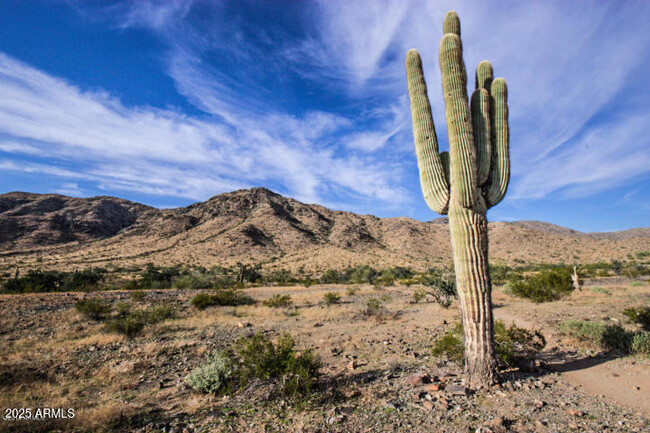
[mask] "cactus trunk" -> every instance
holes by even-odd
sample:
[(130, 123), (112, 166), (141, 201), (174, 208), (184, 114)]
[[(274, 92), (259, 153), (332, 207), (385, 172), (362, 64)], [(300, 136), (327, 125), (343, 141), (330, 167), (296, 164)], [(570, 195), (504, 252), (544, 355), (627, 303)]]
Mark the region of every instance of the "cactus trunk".
[[(497, 364), (493, 336), (493, 322), (491, 302), (491, 288), (488, 265), (488, 247), (487, 222), (485, 211), (475, 210), (452, 204), (449, 210), (449, 222), (455, 269), (457, 291), (461, 305), (462, 318), (465, 337), (465, 370), (468, 382), (474, 385), (490, 385), (496, 382)], [(454, 195), (452, 191), (451, 199), (454, 203)]]
[(493, 81), (492, 67), (488, 61), (480, 62), (476, 72), (476, 89), (468, 103), (467, 81), (460, 36), (460, 22), (455, 12), (451, 10), (445, 18), (439, 56), (443, 84), (450, 148), (449, 153), (438, 153), (438, 144), (419, 54), (413, 49), (407, 54), (406, 65), (416, 151), (423, 194), (430, 207), (438, 213), (448, 214), (457, 285), (465, 335), (465, 369), (468, 382), (474, 386), (491, 385), (497, 380), (497, 363), (494, 341), (488, 254), (487, 209), (501, 201), (506, 192), (509, 180), (509, 136), (506, 82), (500, 78)]

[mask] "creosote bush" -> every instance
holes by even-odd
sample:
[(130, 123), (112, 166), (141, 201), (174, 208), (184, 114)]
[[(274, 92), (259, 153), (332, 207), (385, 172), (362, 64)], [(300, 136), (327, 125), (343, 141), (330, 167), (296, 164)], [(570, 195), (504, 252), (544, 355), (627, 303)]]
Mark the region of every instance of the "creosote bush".
[(228, 306), (251, 305), (255, 303), (255, 300), (247, 294), (235, 292), (234, 290), (219, 290), (214, 293), (200, 293), (193, 297), (190, 301), (192, 305), (201, 310), (211, 306)]
[(269, 307), (277, 308), (281, 308), (288, 307), (293, 305), (293, 301), (290, 295), (286, 294), (283, 295), (277, 294), (262, 302), (264, 303), (262, 304)]
[(226, 350), (215, 352), (210, 356), (207, 363), (195, 370), (186, 377), (186, 382), (189, 386), (198, 391), (208, 393), (222, 394), (231, 393), (246, 386), (251, 380), (256, 379), (271, 381), (277, 385), (278, 394), (288, 399), (299, 400), (308, 396), (318, 377), (321, 363), (317, 355), (311, 349), (296, 351), (294, 339), (288, 334), (281, 335), (276, 344), (267, 337), (259, 334), (250, 337), (246, 337), (239, 340)]
[(118, 315), (106, 323), (106, 331), (117, 333), (127, 336), (129, 338), (133, 338), (139, 334), (144, 329), (146, 325), (151, 324), (159, 323), (172, 318), (176, 315), (174, 309), (171, 305), (162, 305), (150, 309), (140, 310), (132, 310), (130, 304), (121, 304), (118, 308)]
[(558, 300), (559, 299), (573, 290), (573, 285), (571, 277), (571, 271), (569, 267), (555, 269), (543, 270), (535, 275), (523, 278), (509, 283), (509, 288), (514, 295), (532, 300), (534, 302), (538, 303)]
[[(520, 360), (532, 358), (545, 347), (546, 341), (543, 335), (538, 331), (533, 331), (523, 328), (518, 327), (514, 324), (508, 327), (501, 321), (495, 321), (494, 325), (495, 337), (495, 345), (497, 353), (497, 358), (501, 367), (504, 368), (515, 367)], [(461, 323), (457, 323), (433, 344), (432, 353), (436, 357), (445, 356), (451, 360), (459, 363), (463, 361), (464, 357), (464, 352), (463, 327)]]
[(641, 325), (642, 329), (646, 331), (650, 331), (650, 307), (644, 306), (646, 307), (631, 307), (623, 310), (623, 314), (632, 322)]
[(90, 299), (83, 299), (76, 302), (75, 305), (76, 310), (78, 311), (86, 317), (93, 320), (99, 321), (104, 320), (110, 315), (112, 311), (112, 307), (108, 302)]
[(340, 302), (341, 298), (341, 297), (338, 293), (334, 292), (326, 292), (323, 296), (325, 303), (328, 305), (338, 304)]
[(574, 320), (570, 320), (560, 324), (560, 331), (567, 336), (596, 347), (609, 351), (613, 351), (622, 354), (650, 354), (650, 332), (643, 331), (635, 332), (629, 331), (619, 325), (606, 323), (598, 321)]
[(427, 293), (424, 289), (420, 288), (414, 290), (412, 294), (414, 303), (418, 303), (424, 299), (426, 298)]
[(453, 300), (457, 295), (455, 280), (449, 277), (445, 278), (435, 275), (425, 275), (421, 277), (420, 281), (427, 289), (427, 293), (432, 295), (438, 304), (444, 308), (448, 308), (451, 304)]

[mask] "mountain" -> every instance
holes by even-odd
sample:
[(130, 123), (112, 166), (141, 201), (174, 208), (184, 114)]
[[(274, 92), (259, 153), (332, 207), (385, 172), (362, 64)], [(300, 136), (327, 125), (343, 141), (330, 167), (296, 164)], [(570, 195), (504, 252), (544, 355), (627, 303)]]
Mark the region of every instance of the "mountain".
[[(206, 201), (175, 209), (159, 209), (113, 197), (74, 198), (51, 194), (33, 194), (16, 192), (0, 195), (0, 256), (4, 268), (37, 266), (65, 269), (112, 265), (142, 265), (151, 261), (162, 266), (182, 263), (206, 266), (232, 264), (238, 261), (262, 263), (267, 267), (318, 269), (339, 268), (357, 264), (369, 264), (379, 268), (389, 266), (412, 266), (419, 269), (449, 263), (452, 254), (446, 217), (423, 223), (406, 217), (384, 218), (332, 210), (319, 205), (305, 204), (262, 187), (217, 195)], [(644, 228), (612, 233), (585, 233), (538, 221), (489, 223), (491, 260), (505, 263), (524, 262), (548, 262), (583, 263), (625, 258), (629, 254), (650, 249), (650, 229)]]

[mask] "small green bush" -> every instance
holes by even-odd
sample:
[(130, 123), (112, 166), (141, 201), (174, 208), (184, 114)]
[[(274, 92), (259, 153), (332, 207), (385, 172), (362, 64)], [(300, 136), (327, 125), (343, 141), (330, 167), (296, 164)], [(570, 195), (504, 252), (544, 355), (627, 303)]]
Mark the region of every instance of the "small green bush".
[(414, 289), (413, 295), (412, 293), (414, 303), (418, 303), (424, 299), (426, 298), (427, 292), (423, 289), (419, 288), (415, 290)]
[(341, 297), (338, 293), (334, 292), (327, 292), (323, 295), (324, 299), (324, 300), (327, 305), (337, 304), (341, 301)]
[(266, 307), (281, 308), (288, 307), (293, 305), (293, 301), (290, 295), (286, 294), (283, 295), (277, 294), (262, 302)]
[(601, 322), (596, 322), (580, 320), (570, 320), (560, 324), (560, 331), (565, 335), (594, 346), (607, 350), (615, 351), (624, 354), (634, 353), (633, 347), (633, 343), (636, 337), (641, 347), (644, 336), (638, 337), (636, 336), (646, 333), (637, 333), (628, 331), (619, 325), (614, 325)]
[(634, 335), (632, 339), (631, 348), (631, 353), (637, 353), (641, 354), (650, 355), (650, 332), (639, 332)]
[(421, 283), (430, 289), (428, 293), (432, 295), (438, 304), (444, 308), (448, 308), (451, 304), (453, 300), (457, 295), (455, 281), (453, 278), (443, 278), (436, 275), (426, 275), (421, 278)]
[(112, 308), (108, 302), (89, 299), (83, 299), (76, 302), (75, 305), (76, 310), (86, 317), (98, 321), (105, 320), (109, 316), (112, 311)]
[(175, 316), (175, 312), (173, 306), (169, 305), (163, 305), (155, 307), (151, 309), (141, 310), (132, 310), (131, 305), (127, 303), (119, 304), (117, 315), (111, 320), (106, 323), (106, 331), (122, 334), (129, 338), (133, 338), (139, 334), (149, 324), (153, 324), (162, 322)]
[(207, 363), (196, 369), (187, 376), (185, 380), (186, 384), (197, 391), (204, 393), (211, 393), (215, 394), (226, 391), (229, 387), (235, 373), (235, 367), (230, 358), (219, 352), (211, 353)]
[(595, 293), (598, 293), (606, 295), (611, 295), (611, 292), (601, 287), (597, 286), (591, 288), (591, 291)]
[[(495, 347), (497, 354), (497, 358), (501, 367), (515, 367), (520, 360), (532, 358), (545, 347), (546, 343), (544, 336), (538, 331), (532, 331), (512, 325), (508, 328), (503, 321), (496, 321), (494, 324), (495, 340)], [(444, 356), (453, 361), (461, 363), (464, 358), (464, 340), (463, 325), (457, 322), (454, 327), (450, 329), (440, 338), (435, 342), (432, 350), (432, 354), (437, 357)]]
[(173, 306), (169, 305), (161, 305), (145, 311), (146, 321), (151, 324), (160, 323), (166, 320), (171, 319), (175, 316), (175, 311)]
[(145, 292), (141, 290), (136, 290), (131, 292), (130, 291), (130, 296), (133, 301), (140, 302), (144, 301), (144, 300), (146, 297), (146, 292)]
[(354, 296), (358, 291), (358, 287), (352, 286), (346, 288), (346, 292), (348, 296)]
[(364, 313), (365, 316), (375, 316), (379, 315), (382, 311), (383, 307), (380, 300), (376, 298), (371, 298), (366, 302), (366, 307)]
[(510, 281), (509, 286), (512, 293), (517, 296), (529, 299), (537, 303), (554, 301), (569, 293), (573, 290), (573, 285), (571, 277), (571, 269), (568, 267), (556, 269), (543, 270), (536, 275), (524, 278), (518, 281)]
[(459, 321), (455, 326), (443, 334), (443, 336), (436, 340), (432, 349), (432, 356), (437, 357), (446, 356), (449, 360), (460, 363), (464, 358), (464, 343), (463, 326)]
[(211, 306), (228, 306), (251, 305), (255, 303), (253, 298), (246, 294), (236, 292), (233, 290), (220, 290), (213, 294), (203, 293), (198, 294), (190, 300), (190, 303), (197, 308), (201, 310)]
[(146, 319), (147, 318), (140, 314), (130, 314), (125, 317), (114, 319), (106, 323), (106, 331), (122, 334), (129, 338), (133, 338), (139, 334), (144, 328), (147, 323)]
[(650, 331), (650, 307), (644, 306), (646, 307), (631, 307), (624, 310), (623, 313), (628, 319), (634, 323), (641, 325), (642, 329), (646, 331)]
[(278, 386), (279, 394), (287, 398), (298, 400), (307, 396), (310, 392), (317, 379), (321, 365), (319, 358), (310, 350), (296, 351), (294, 339), (288, 334), (282, 335), (275, 344), (267, 337), (257, 334), (251, 337), (242, 338), (236, 342), (227, 350), (215, 353), (211, 356), (208, 363), (191, 373), (186, 379), (186, 383), (197, 391), (215, 393), (225, 393), (244, 387), (253, 379), (270, 380), (275, 382)]

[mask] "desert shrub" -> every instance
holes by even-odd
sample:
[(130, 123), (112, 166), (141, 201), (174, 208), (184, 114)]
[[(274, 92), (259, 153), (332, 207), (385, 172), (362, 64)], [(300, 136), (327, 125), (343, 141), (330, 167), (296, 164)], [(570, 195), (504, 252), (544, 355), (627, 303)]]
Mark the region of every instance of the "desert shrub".
[(503, 265), (491, 265), (489, 266), (491, 282), (496, 285), (501, 285), (506, 283), (510, 281), (517, 280), (521, 279), (522, 275), (524, 269), (530, 267), (530, 265), (526, 267), (522, 266), (514, 267)]
[(83, 299), (76, 302), (75, 305), (76, 310), (86, 317), (90, 319), (98, 321), (104, 320), (112, 313), (112, 308), (108, 302), (104, 301), (95, 300), (89, 299)]
[(210, 306), (229, 306), (250, 305), (255, 303), (253, 298), (246, 294), (237, 292), (233, 290), (219, 290), (212, 294), (204, 293), (197, 294), (189, 302), (198, 309), (202, 310)]
[(580, 320), (570, 320), (560, 324), (560, 330), (563, 334), (594, 346), (607, 350), (615, 351), (626, 354), (630, 352), (634, 333), (627, 331), (619, 325), (607, 324), (603, 322), (596, 322)]
[(195, 290), (212, 288), (214, 285), (212, 280), (208, 275), (192, 272), (192, 273), (181, 275), (173, 280), (173, 287), (180, 289), (186, 289)]
[(412, 269), (408, 267), (402, 267), (398, 266), (390, 269), (390, 270), (393, 275), (395, 279), (405, 279), (410, 278), (414, 276), (414, 273)]
[(170, 305), (163, 305), (155, 307), (151, 309), (141, 310), (132, 310), (130, 304), (121, 304), (118, 308), (118, 314), (111, 320), (106, 323), (106, 331), (122, 334), (129, 338), (133, 338), (139, 334), (148, 324), (153, 324), (162, 322), (175, 316), (174, 308)]
[(382, 300), (373, 297), (367, 300), (366, 305), (362, 313), (364, 318), (373, 318), (377, 320), (382, 320), (388, 316), (388, 310), (382, 305)]
[(133, 301), (140, 302), (144, 301), (144, 300), (146, 297), (146, 292), (145, 292), (141, 290), (136, 290), (131, 292), (130, 291), (130, 296)]
[(105, 270), (101, 269), (95, 269), (91, 268), (80, 271), (76, 270), (70, 273), (66, 273), (62, 274), (59, 290), (62, 291), (72, 291), (89, 290), (95, 288), (99, 282), (103, 281)]
[(512, 293), (517, 296), (529, 299), (537, 303), (557, 300), (569, 293), (573, 290), (573, 285), (571, 277), (571, 269), (567, 267), (549, 270), (541, 270), (538, 274), (524, 278), (518, 281), (510, 281), (509, 286)]
[(338, 270), (333, 269), (329, 269), (324, 271), (318, 281), (322, 284), (333, 284), (342, 283), (344, 280), (344, 278)]
[(459, 321), (454, 327), (449, 329), (439, 338), (435, 341), (432, 350), (432, 355), (436, 357), (446, 356), (449, 360), (460, 363), (464, 358), (464, 343), (463, 326)]
[(623, 264), (621, 261), (617, 260), (612, 260), (610, 264), (610, 268), (615, 275), (621, 275), (623, 268)]
[(346, 288), (346, 292), (348, 296), (354, 296), (358, 291), (358, 287), (352, 286)]
[(262, 280), (262, 276), (260, 272), (261, 265), (257, 264), (253, 265), (245, 264), (238, 262), (235, 269), (236, 277), (236, 282), (242, 285), (245, 283), (255, 283), (258, 281)]
[(375, 280), (379, 277), (379, 272), (373, 268), (367, 265), (361, 265), (353, 267), (347, 269), (345, 273), (345, 280), (353, 284), (374, 284)]
[(264, 282), (269, 283), (274, 283), (283, 284), (292, 283), (296, 282), (296, 280), (290, 271), (285, 269), (277, 269), (279, 270), (274, 270), (267, 274), (264, 278)]
[(120, 317), (110, 320), (106, 325), (106, 330), (109, 332), (118, 333), (126, 336), (129, 338), (133, 338), (139, 334), (144, 328), (147, 323), (146, 318), (142, 314), (130, 313), (124, 317)]
[(57, 291), (61, 281), (61, 274), (57, 272), (53, 271), (30, 270), (23, 276), (17, 271), (14, 277), (4, 282), (3, 291), (11, 293), (47, 292)]
[(424, 289), (420, 288), (419, 288), (414, 290), (412, 294), (414, 303), (418, 303), (424, 299), (426, 298), (427, 293)]
[(632, 353), (636, 353), (641, 354), (650, 355), (650, 332), (638, 332), (633, 335), (630, 349)]
[(235, 367), (229, 357), (220, 352), (215, 352), (210, 355), (207, 363), (192, 371), (185, 379), (186, 384), (197, 391), (204, 393), (211, 393), (216, 394), (224, 391), (229, 387), (235, 373)]
[(277, 294), (262, 302), (265, 306), (277, 308), (288, 307), (294, 304), (293, 303), (291, 296), (287, 294), (282, 295)]
[(341, 299), (341, 297), (338, 293), (334, 292), (326, 292), (323, 296), (324, 300), (327, 305), (330, 305), (339, 303)]
[(316, 354), (311, 350), (296, 351), (294, 339), (289, 335), (284, 333), (275, 344), (267, 337), (259, 334), (236, 341), (229, 349), (215, 353), (211, 356), (207, 364), (192, 372), (186, 379), (186, 383), (193, 388), (201, 392), (222, 393), (229, 392), (244, 387), (253, 379), (257, 379), (274, 381), (278, 386), (279, 394), (290, 399), (301, 399), (309, 394), (319, 374), (321, 363)]
[(495, 321), (494, 325), (495, 337), (495, 343), (498, 359), (502, 366), (509, 367), (516, 365), (519, 360), (532, 358), (545, 347), (546, 341), (543, 335), (537, 330), (533, 331), (513, 325), (506, 327), (505, 323), (501, 321)]
[(650, 307), (644, 306), (646, 307), (631, 307), (623, 310), (623, 314), (632, 322), (640, 325), (646, 331), (650, 331)]
[(591, 291), (595, 293), (598, 293), (607, 295), (611, 295), (611, 292), (601, 287), (597, 286), (591, 288)]
[(119, 318), (124, 318), (131, 314), (132, 307), (131, 303), (125, 302), (121, 302), (123, 303), (118, 303), (116, 306), (116, 317)]
[[(516, 366), (520, 360), (532, 358), (545, 347), (546, 343), (544, 336), (538, 331), (533, 331), (518, 327), (514, 324), (508, 327), (501, 321), (495, 321), (494, 325), (495, 339), (495, 348), (500, 366), (506, 368)], [(432, 354), (437, 357), (445, 355), (448, 359), (457, 362), (461, 362), (464, 358), (464, 341), (463, 324), (457, 323), (444, 334), (435, 342), (432, 350)]]
[(163, 321), (174, 318), (176, 313), (174, 307), (170, 305), (161, 305), (145, 311), (146, 317), (146, 322), (151, 324), (163, 322)]
[(174, 267), (158, 267), (150, 263), (149, 263), (141, 274), (141, 279), (135, 280), (137, 283), (137, 288), (142, 289), (163, 289), (171, 287), (172, 279), (180, 274), (180, 269), (178, 266)]
[(451, 278), (445, 278), (434, 275), (424, 275), (421, 279), (421, 283), (429, 289), (428, 293), (432, 295), (438, 304), (447, 309), (451, 304), (453, 300), (457, 295), (456, 289), (455, 280)]

